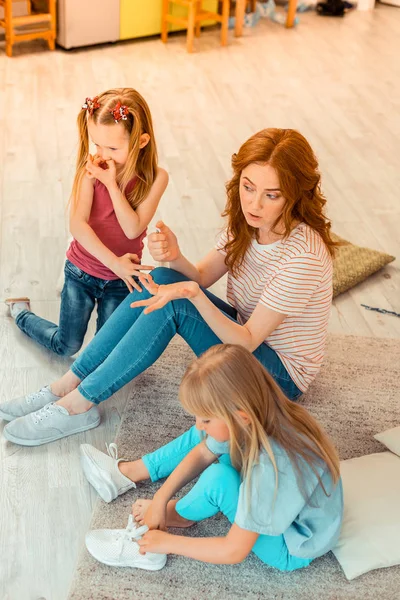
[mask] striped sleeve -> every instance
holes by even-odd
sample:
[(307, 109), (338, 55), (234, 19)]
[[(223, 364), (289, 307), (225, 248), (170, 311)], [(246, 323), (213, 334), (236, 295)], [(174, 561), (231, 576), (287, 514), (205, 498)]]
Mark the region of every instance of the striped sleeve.
[(260, 298), (260, 303), (266, 307), (285, 315), (290, 316), (297, 316), (302, 314), (308, 303), (320, 286), (324, 275), (325, 267), (320, 258), (313, 253), (305, 253), (291, 257), (268, 283), (265, 287)]
[(226, 254), (225, 247), (228, 240), (228, 236), (227, 231), (225, 228), (220, 235), (217, 242), (214, 248), (224, 254)]

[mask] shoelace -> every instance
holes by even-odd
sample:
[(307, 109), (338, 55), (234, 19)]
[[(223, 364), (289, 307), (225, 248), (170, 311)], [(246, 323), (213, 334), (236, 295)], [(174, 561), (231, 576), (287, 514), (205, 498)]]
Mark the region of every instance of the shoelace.
[(114, 459), (114, 460), (118, 460), (118, 449), (116, 444), (115, 443), (111, 443), (109, 444), (105, 443), (107, 451), (110, 457)]
[(52, 410), (54, 405), (54, 403), (49, 403), (39, 410), (37, 411), (32, 414), (33, 418), (35, 424), (37, 424), (45, 418), (47, 418), (53, 414)]
[(119, 542), (119, 558), (123, 551), (125, 542), (133, 540), (138, 540), (148, 531), (148, 527), (146, 526), (137, 527), (133, 520), (131, 513), (128, 519), (128, 523), (126, 529), (116, 534), (116, 541)]
[(46, 391), (48, 391), (44, 388), (42, 388), (39, 392), (33, 393), (27, 396), (26, 399), (27, 404), (31, 404), (32, 401), (39, 398), (44, 396)]

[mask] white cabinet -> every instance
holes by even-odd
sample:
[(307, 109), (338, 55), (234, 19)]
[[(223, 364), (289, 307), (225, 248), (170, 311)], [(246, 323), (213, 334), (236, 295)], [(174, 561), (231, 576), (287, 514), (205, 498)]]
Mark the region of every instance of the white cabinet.
[(120, 39), (120, 5), (119, 0), (58, 0), (57, 4), (58, 10), (58, 20), (57, 43), (66, 49), (77, 47), (116, 41)]

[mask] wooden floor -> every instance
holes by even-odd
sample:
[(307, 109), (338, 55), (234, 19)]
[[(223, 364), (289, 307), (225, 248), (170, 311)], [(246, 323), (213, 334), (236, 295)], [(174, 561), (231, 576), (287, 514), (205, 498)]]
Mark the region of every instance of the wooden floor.
[[(204, 33), (197, 42), (198, 53), (187, 55), (183, 36), (173, 37), (166, 47), (158, 40), (112, 45), (78, 51), (48, 53), (41, 42), (15, 46), (15, 58), (7, 59), (0, 48), (0, 126), (1, 202), (0, 299), (12, 295), (30, 295), (34, 311), (56, 321), (59, 303), (55, 288), (64, 255), (67, 237), (65, 211), (73, 175), (76, 146), (75, 117), (84, 99), (113, 86), (135, 86), (147, 99), (154, 115), (161, 164), (169, 170), (171, 180), (158, 214), (176, 231), (187, 256), (195, 261), (213, 245), (224, 202), (224, 182), (230, 177), (230, 157), (248, 136), (267, 126), (298, 128), (310, 141), (320, 159), (324, 187), (335, 232), (349, 240), (400, 256), (399, 144), (400, 136), (400, 9), (380, 5), (373, 13), (353, 13), (340, 20), (305, 14), (295, 31), (264, 21), (222, 50), (217, 31)], [(96, 497), (80, 472), (77, 447), (85, 440), (100, 447), (113, 439), (129, 389), (125, 389), (102, 406), (104, 420), (99, 429), (43, 447), (25, 449), (0, 440), (0, 599), (5, 600), (64, 600)], [(382, 337), (400, 337), (400, 319), (367, 311), (359, 305), (363, 303), (400, 312), (400, 275), (398, 261), (335, 301), (330, 326), (332, 332)], [(54, 357), (25, 338), (0, 308), (0, 401), (35, 390), (65, 371), (70, 362)], [(223, 295), (222, 283), (215, 290)]]

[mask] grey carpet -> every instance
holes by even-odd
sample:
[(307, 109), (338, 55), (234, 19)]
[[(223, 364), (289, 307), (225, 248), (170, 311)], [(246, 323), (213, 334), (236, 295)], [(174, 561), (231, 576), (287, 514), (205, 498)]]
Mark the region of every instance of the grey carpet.
[[(316, 560), (306, 569), (291, 573), (281, 573), (267, 567), (252, 555), (239, 565), (230, 566), (210, 565), (171, 555), (164, 570), (153, 573), (131, 569), (114, 569), (96, 562), (83, 548), (69, 600), (154, 600), (159, 599), (192, 600), (236, 600), (243, 599), (320, 600), (355, 599), (400, 600), (400, 566), (371, 572), (351, 582), (347, 582), (332, 552)], [(316, 416), (329, 432), (337, 446), (342, 459), (385, 450), (374, 438), (373, 434), (399, 424), (399, 392), (398, 377), (400, 361), (400, 341), (340, 336), (329, 337), (326, 360), (317, 379), (301, 402)], [(183, 413), (177, 399), (177, 389), (185, 367), (191, 359), (192, 353), (181, 340), (176, 340), (154, 366), (136, 380), (133, 393), (128, 401), (117, 440), (120, 456), (133, 459), (169, 441), (192, 425), (192, 419)], [(137, 496), (151, 497), (159, 484), (147, 484), (126, 494), (109, 505), (99, 501), (94, 512), (91, 528), (120, 528), (125, 526), (132, 502)], [(185, 535), (202, 536), (223, 535), (228, 529), (225, 517), (216, 517), (186, 530)]]

